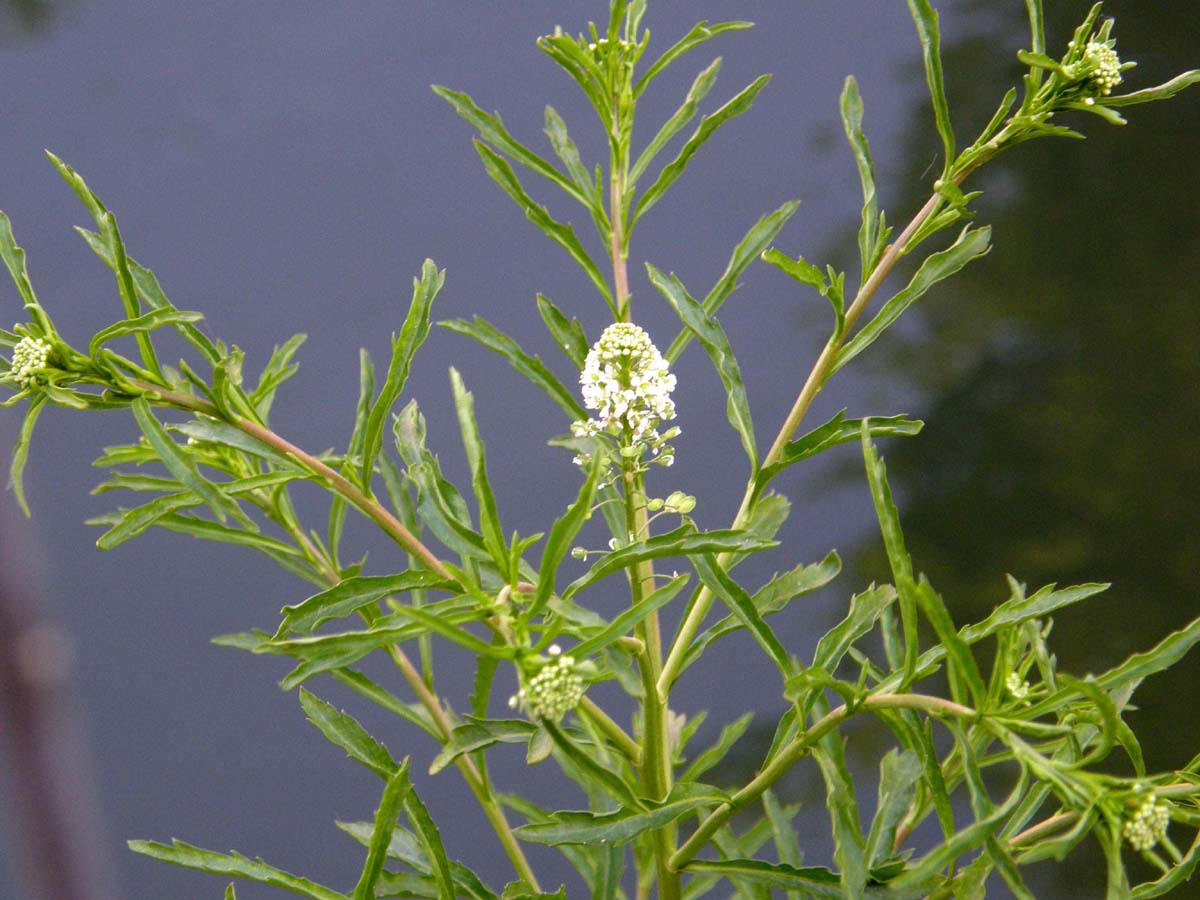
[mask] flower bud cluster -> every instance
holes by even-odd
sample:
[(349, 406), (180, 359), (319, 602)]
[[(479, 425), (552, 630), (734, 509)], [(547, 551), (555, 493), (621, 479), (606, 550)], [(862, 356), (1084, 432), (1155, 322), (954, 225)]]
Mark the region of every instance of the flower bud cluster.
[(1135, 851), (1144, 852), (1152, 849), (1165, 838), (1170, 821), (1170, 806), (1167, 801), (1158, 799), (1153, 793), (1149, 793), (1132, 816), (1124, 823), (1123, 835)]
[(1123, 79), (1121, 73), (1122, 65), (1118, 55), (1108, 43), (1092, 41), (1085, 46), (1083, 60), (1089, 71), (1089, 80), (1092, 86), (1104, 96), (1111, 94), (1112, 89), (1122, 83)]
[(1026, 699), (1030, 692), (1030, 685), (1015, 672), (1011, 672), (1006, 678), (1005, 683), (1006, 688), (1011, 696), (1016, 700), (1021, 701)]
[(582, 700), (587, 687), (578, 671), (574, 657), (563, 654), (557, 645), (552, 645), (547, 649), (552, 658), (510, 699), (509, 705), (514, 708), (519, 705), (531, 718), (544, 718), (557, 723)]
[[(660, 464), (669, 465), (674, 455), (666, 441), (680, 432), (676, 427), (660, 435), (656, 426), (675, 417), (675, 406), (670, 396), (676, 385), (676, 378), (669, 371), (667, 362), (642, 328), (631, 323), (615, 323), (606, 328), (587, 356), (580, 379), (585, 407), (598, 413), (595, 418), (573, 423), (572, 430), (577, 437), (611, 436), (628, 438), (629, 444), (621, 449), (622, 455), (636, 457), (649, 449)], [(587, 463), (586, 457), (578, 457), (576, 463)]]
[(9, 378), (14, 381), (23, 389), (34, 383), (36, 372), (48, 365), (52, 345), (40, 338), (23, 337), (13, 348)]

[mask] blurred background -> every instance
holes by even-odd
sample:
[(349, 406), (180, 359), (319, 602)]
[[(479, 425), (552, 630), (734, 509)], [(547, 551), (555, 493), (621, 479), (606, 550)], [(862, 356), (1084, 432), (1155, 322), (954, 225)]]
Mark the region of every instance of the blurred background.
[[(120, 315), (111, 277), (71, 230), (87, 216), (41, 154), (47, 147), (78, 169), (117, 215), (132, 255), (155, 271), (177, 307), (205, 311), (210, 332), (244, 348), (252, 372), (293, 332), (308, 333), (300, 374), (281, 394), (272, 423), (297, 444), (315, 450), (344, 445), (352, 425), (359, 346), (384, 361), (424, 256), (448, 269), (437, 318), (483, 315), (570, 378), (534, 310), (541, 291), (597, 336), (605, 308), (567, 257), (532, 228), (482, 171), (465, 125), (427, 89), (432, 82), (467, 91), (538, 149), (545, 103), (561, 111), (588, 160), (600, 160), (600, 133), (571, 84), (533, 44), (557, 23), (573, 31), (606, 14), (602, 2), (282, 3), (145, 4), (78, 0), (0, 0), (0, 206), (11, 218), (40, 296), (68, 338), (79, 342)], [(1126, 129), (1080, 121), (1090, 140), (1021, 146), (979, 174), (979, 221), (994, 224), (995, 251), (925, 297), (909, 319), (827, 387), (810, 416), (910, 413), (927, 421), (920, 437), (883, 443), (912, 555), (964, 624), (1003, 599), (1006, 571), (1028, 584), (1114, 581), (1109, 593), (1058, 618), (1053, 641), (1064, 669), (1079, 674), (1111, 665), (1200, 613), (1200, 360), (1199, 90), (1131, 112)], [(153, 532), (106, 555), (83, 522), (119, 501), (89, 496), (98, 450), (137, 434), (127, 416), (52, 412), (42, 417), (26, 477), (34, 519), (19, 519), (7, 494), (0, 517), (0, 649), (0, 898), (68, 897), (28, 879), (51, 868), (88, 877), (87, 900), (219, 897), (223, 882), (129, 854), (126, 838), (181, 839), (217, 850), (232, 848), (343, 889), (354, 882), (361, 853), (332, 823), (372, 817), (378, 785), (309, 727), (293, 696), (276, 688), (288, 664), (210, 645), (214, 634), (273, 626), (277, 609), (310, 591), (254, 554)], [(848, 0), (836, 3), (651, 2), (652, 56), (701, 19), (751, 18), (760, 27), (721, 38), (676, 65), (645, 97), (641, 141), (676, 107), (696, 71), (716, 53), (726, 61), (709, 110), (766, 70), (776, 77), (749, 113), (723, 128), (633, 237), (635, 317), (663, 347), (679, 327), (641, 273), (643, 260), (676, 272), (694, 293), (707, 291), (747, 228), (789, 198), (803, 205), (777, 241), (782, 250), (851, 269), (859, 194), (836, 108), (844, 75), (857, 75), (888, 219), (903, 223), (926, 197), (940, 147), (931, 126), (915, 33), (902, 1)], [(445, 371), (454, 363), (474, 391), (505, 527), (537, 532), (574, 497), (579, 477), (567, 454), (541, 443), (566, 427), (505, 363), (446, 331), (435, 331), (418, 359), (405, 396), (419, 399), (447, 473), (465, 475)], [(847, 569), (823, 594), (796, 603), (778, 622), (790, 650), (803, 657), (869, 579), (886, 577), (858, 451), (852, 444), (788, 472), (775, 486), (795, 504), (780, 548), (740, 570), (749, 584), (838, 548)], [(755, 265), (721, 315), (744, 369), (760, 442), (772, 439), (827, 333), (826, 301)], [(960, 142), (979, 130), (1018, 71), (1014, 51), (1029, 44), (1020, 0), (941, 0), (947, 83)], [(653, 487), (699, 494), (698, 522), (715, 529), (733, 518), (745, 476), (715, 375), (694, 349), (679, 362), (677, 463)], [(700, 743), (747, 708), (762, 714), (717, 777), (732, 785), (753, 771), (781, 706), (772, 667), (734, 640), (688, 672), (673, 700), (680, 713), (710, 712)], [(1121, 56), (1140, 62), (1126, 82), (1134, 90), (1200, 64), (1200, 21), (1180, 4), (1111, 0)], [(1200, 665), (1195, 657), (1141, 687), (1132, 719), (1152, 768), (1182, 766), (1200, 747), (1200, 720), (1191, 708)], [(508, 866), (462, 784), (450, 773), (417, 781), (452, 853), (502, 885)], [(1095, 896), (1101, 869), (1089, 852), (1032, 873), (1040, 898)], [(427, 740), (318, 681), (317, 693), (350, 707), (397, 755), (412, 754), (420, 771), (435, 750)], [(548, 766), (526, 775), (517, 751), (495, 762), (499, 785), (521, 785), (550, 807), (580, 802)], [(801, 802), (808, 860), (825, 860), (823, 793), (803, 767), (786, 789)], [(70, 860), (38, 858), (29, 807), (70, 822)], [(1057, 55), (1089, 3), (1047, 3), (1048, 44)], [(442, 653), (438, 690), (461, 708), (469, 689), (469, 669)], [(350, 530), (380, 573), (401, 562), (359, 524)], [(52, 782), (42, 782), (21, 748), (34, 733), (52, 750)], [(868, 729), (850, 740), (858, 766), (873, 772), (883, 748)], [(586, 235), (584, 217), (530, 180), (535, 195)], [(5, 279), (0, 291), (3, 324), (20, 319), (19, 298)], [(11, 447), (21, 417), (0, 412), (2, 446)], [(534, 847), (533, 857), (576, 891), (570, 873)], [(269, 898), (272, 891), (238, 886), (240, 898)]]

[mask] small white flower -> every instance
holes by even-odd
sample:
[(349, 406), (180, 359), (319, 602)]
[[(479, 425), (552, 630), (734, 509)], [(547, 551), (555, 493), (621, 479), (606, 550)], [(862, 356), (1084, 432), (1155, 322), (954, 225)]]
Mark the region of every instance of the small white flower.
[(9, 377), (24, 389), (34, 384), (36, 371), (46, 367), (51, 353), (51, 344), (40, 338), (23, 337), (13, 348)]
[(1117, 53), (1109, 44), (1097, 41), (1091, 41), (1085, 47), (1083, 59), (1089, 70), (1089, 79), (1093, 87), (1106, 96), (1110, 94), (1113, 88), (1122, 83), (1121, 62)]
[(1008, 691), (1013, 698), (1019, 701), (1024, 700), (1028, 697), (1030, 690), (1030, 685), (1015, 672), (1011, 672), (1006, 678), (1005, 685)]
[(1125, 823), (1123, 830), (1124, 837), (1136, 851), (1143, 852), (1150, 850), (1165, 838), (1170, 821), (1170, 806), (1167, 801), (1158, 799), (1152, 792), (1148, 793), (1133, 815)]
[(560, 647), (553, 645), (547, 649), (551, 659), (537, 671), (510, 701), (510, 706), (515, 708), (518, 704), (532, 718), (545, 718), (556, 723), (577, 706), (586, 691), (585, 681), (576, 670), (576, 661), (573, 656), (563, 654)]
[(571, 430), (577, 437), (591, 437), (603, 434), (615, 437), (627, 434), (634, 451), (631, 456), (639, 455), (642, 448), (649, 447), (658, 455), (670, 456), (670, 450), (656, 430), (659, 423), (675, 418), (675, 406), (670, 396), (676, 385), (676, 377), (670, 373), (668, 364), (642, 328), (631, 323), (615, 323), (607, 327), (588, 354), (580, 379), (585, 408), (598, 412), (596, 418), (574, 422)]

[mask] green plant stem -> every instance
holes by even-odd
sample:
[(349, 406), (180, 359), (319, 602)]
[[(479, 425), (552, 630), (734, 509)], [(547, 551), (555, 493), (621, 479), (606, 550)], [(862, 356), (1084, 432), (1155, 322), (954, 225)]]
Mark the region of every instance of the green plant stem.
[[(140, 381), (136, 386), (156, 395), (161, 403), (225, 421), (270, 447), (293, 458), (329, 484), (331, 488), (362, 511), (411, 554), (436, 573), (450, 580), (455, 580), (441, 561), (379, 502), (367, 496), (352, 483), (327, 465), (267, 428), (240, 416), (224, 417), (215, 406), (200, 398)], [(457, 760), (459, 769), (501, 842), (519, 877), (536, 890), (540, 890), (537, 879), (489, 785), (471, 760), (464, 755)], [(408, 656), (396, 645), (387, 650), (404, 679), (438, 727), (444, 744), (454, 727), (448, 714)], [(289, 533), (299, 540), (306, 554), (319, 557), (317, 550), (300, 528), (288, 528)], [(332, 587), (341, 577), (326, 560), (320, 568)]]
[[(882, 283), (897, 263), (910, 239), (934, 213), (942, 200), (941, 194), (934, 192), (894, 242), (890, 245), (857, 294), (846, 313), (844, 326), (840, 337), (831, 337), (814, 364), (798, 396), (761, 465), (764, 469), (778, 462), (828, 377), (837, 354)], [(701, 586), (687, 616), (680, 625), (657, 683), (657, 691), (661, 698), (666, 696), (682, 668), (686, 653), (708, 613), (715, 598), (707, 586)], [(736, 529), (745, 527), (753, 510), (751, 504), (755, 493), (753, 479), (747, 487), (732, 527)], [(732, 557), (730, 553), (717, 558), (718, 566), (725, 567)]]
[(670, 860), (670, 867), (677, 871), (684, 867), (708, 842), (716, 831), (724, 825), (738, 809), (755, 800), (781, 777), (825, 735), (848, 719), (862, 711), (901, 708), (920, 710), (931, 716), (952, 716), (962, 718), (975, 718), (979, 715), (976, 710), (935, 696), (916, 694), (876, 694), (865, 698), (852, 706), (843, 705), (831, 711), (794, 739), (775, 755), (755, 778), (707, 816), (698, 828)]
[(577, 711), (586, 717), (596, 728), (619, 748), (635, 767), (641, 767), (643, 754), (641, 746), (614, 721), (602, 708), (589, 698), (585, 696), (580, 702)]

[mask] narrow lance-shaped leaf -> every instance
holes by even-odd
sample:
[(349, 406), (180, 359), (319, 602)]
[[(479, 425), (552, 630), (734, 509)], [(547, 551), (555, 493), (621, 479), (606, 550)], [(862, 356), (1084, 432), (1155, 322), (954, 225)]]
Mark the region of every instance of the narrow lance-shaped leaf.
[(680, 281), (673, 275), (666, 275), (652, 265), (646, 264), (650, 280), (671, 305), (688, 331), (698, 339), (708, 354), (725, 388), (727, 396), (727, 418), (739, 436), (750, 463), (752, 475), (757, 471), (759, 462), (746, 391), (737, 362), (724, 330), (716, 320), (708, 316), (703, 307), (690, 296)]
[(382, 447), (383, 435), (388, 418), (407, 381), (413, 357), (429, 333), (429, 314), (431, 305), (444, 283), (444, 272), (439, 272), (431, 259), (423, 263), (421, 279), (414, 279), (414, 290), (408, 313), (399, 335), (393, 338), (391, 359), (384, 384), (368, 418), (363, 440), (361, 478), (363, 489), (369, 493), (376, 459)]
[(598, 633), (581, 642), (571, 652), (577, 656), (583, 658), (599, 652), (622, 637), (629, 634), (648, 616), (671, 601), (689, 581), (687, 573), (674, 577), (664, 585), (647, 595), (638, 603), (624, 611)]
[(861, 264), (860, 283), (865, 284), (873, 268), (879, 236), (879, 214), (875, 183), (875, 173), (868, 142), (862, 127), (863, 119), (863, 106), (857, 83), (853, 76), (847, 76), (840, 101), (841, 114), (846, 137), (854, 157), (862, 189), (863, 203), (858, 241)]
[(539, 568), (537, 590), (524, 617), (526, 621), (531, 620), (543, 610), (553, 593), (558, 569), (583, 525), (592, 516), (592, 506), (603, 463), (601, 457), (595, 456), (587, 477), (576, 499), (562, 516), (555, 521), (548, 535)]
[(457, 370), (451, 367), (450, 374), (456, 411), (463, 443), (471, 474), (473, 491), (478, 505), (481, 531), (491, 553), (502, 573), (511, 578), (513, 574), (506, 572), (507, 547), (494, 496), (487, 473), (485, 450), (475, 418), (473, 396), (466, 388)]
[(968, 703), (981, 709), (988, 693), (969, 645), (959, 634), (943, 601), (923, 575), (917, 583), (910, 587), (924, 616), (930, 623), (947, 652), (949, 675), (953, 698), (960, 703)]
[(526, 192), (509, 164), (486, 144), (476, 141), (475, 146), (488, 173), (525, 213), (528, 219), (553, 241), (565, 249), (587, 275), (611, 309), (615, 310), (611, 294), (603, 275), (576, 236), (571, 226), (556, 221), (546, 209), (534, 201)]
[(281, 612), (284, 617), (280, 630), (284, 635), (289, 631), (310, 633), (325, 622), (350, 616), (360, 609), (393, 594), (415, 590), (449, 586), (443, 579), (431, 572), (420, 570), (387, 576), (356, 576), (344, 579), (332, 588), (313, 595), (301, 603), (283, 608)]
[(18, 439), (13, 449), (10, 465), (10, 478), (9, 482), (19, 506), (27, 518), (31, 513), (24, 490), (23, 475), (31, 444), (32, 434), (38, 418), (47, 401), (44, 395), (37, 395), (30, 400), (18, 435)]
[[(773, 212), (759, 219), (746, 234), (734, 249), (723, 273), (701, 304), (708, 315), (712, 316), (738, 287), (738, 279), (749, 265), (761, 256), (775, 239), (783, 227), (799, 208), (799, 201), (789, 201)], [(692, 332), (685, 328), (674, 340), (664, 355), (670, 363), (674, 363), (693, 338)]]
[[(100, 232), (107, 240), (111, 249), (117, 286), (125, 310), (126, 318), (132, 320), (140, 317), (141, 307), (132, 276), (123, 241), (115, 218), (111, 212), (105, 211), (100, 222)], [(152, 343), (145, 330), (137, 330), (133, 332), (145, 367), (152, 372), (161, 375), (161, 369)]]
[(868, 868), (873, 869), (891, 856), (897, 830), (915, 796), (917, 783), (922, 773), (921, 763), (916, 753), (911, 750), (899, 752), (894, 749), (883, 757), (880, 764), (880, 778), (876, 812), (867, 841), (865, 851)]
[[(575, 397), (543, 363), (538, 357), (529, 354), (509, 336), (481, 317), (475, 316), (472, 321), (460, 320), (439, 321), (439, 326), (468, 337), (507, 359), (511, 366), (538, 388), (574, 420), (587, 418), (587, 414)], [(584, 357), (587, 352), (585, 341)]]
[(817, 762), (826, 785), (826, 803), (830, 818), (834, 840), (834, 857), (840, 868), (840, 879), (845, 897), (861, 897), (868, 875), (854, 783), (845, 762), (845, 742), (841, 734), (835, 730), (824, 736), (812, 752), (813, 758)]
[(1200, 70), (1190, 70), (1175, 77), (1160, 85), (1127, 94), (1108, 97), (1103, 98), (1103, 104), (1108, 107), (1123, 107), (1167, 99), (1194, 84), (1200, 83)]
[(435, 85), (433, 92), (449, 103), (461, 117), (477, 129), (483, 141), (535, 172), (546, 178), (587, 207), (591, 204), (588, 195), (581, 187), (573, 183), (548, 162), (514, 139), (497, 116), (486, 113), (466, 94)]
[(570, 136), (565, 122), (553, 107), (547, 106), (545, 110), (545, 132), (556, 154), (563, 163), (582, 195), (576, 197), (590, 207), (589, 199), (594, 191), (595, 186), (586, 166), (582, 162), (577, 146)]
[(868, 324), (862, 327), (839, 351), (830, 372), (834, 373), (869, 346), (915, 302), (937, 283), (956, 273), (973, 260), (985, 255), (990, 249), (991, 227), (964, 230), (952, 246), (927, 257), (906, 287), (890, 299)]
[(138, 396), (130, 405), (138, 425), (164, 465), (174, 478), (202, 499), (213, 511), (219, 521), (225, 522), (230, 515), (241, 520), (245, 518), (230, 499), (200, 474), (191, 458), (171, 439), (163, 427), (154, 416), (146, 399)]
[(393, 831), (407, 795), (411, 788), (408, 775), (409, 760), (405, 759), (399, 768), (389, 777), (378, 807), (368, 847), (368, 853), (360, 877), (353, 894), (353, 900), (375, 900), (375, 885), (383, 868)]
[(183, 322), (195, 322), (203, 319), (203, 314), (198, 312), (182, 311), (165, 308), (155, 309), (131, 319), (122, 320), (96, 333), (89, 343), (88, 354), (95, 357), (102, 345), (123, 336), (140, 332), (148, 332), (166, 325), (171, 325)]
[(651, 186), (644, 192), (635, 205), (629, 228), (630, 233), (639, 219), (655, 205), (683, 173), (691, 159), (699, 149), (722, 125), (748, 110), (757, 96), (770, 79), (770, 75), (762, 75), (711, 115), (703, 117), (697, 129), (680, 150), (676, 158), (666, 165)]
[(483, 749), (499, 743), (527, 743), (532, 734), (539, 730), (539, 726), (525, 720), (493, 720), (478, 718), (469, 718), (466, 722), (453, 729), (443, 748), (430, 764), (429, 773), (435, 775), (457, 760), (461, 755)]
[(791, 669), (791, 664), (786, 651), (770, 627), (763, 620), (748, 594), (721, 568), (712, 555), (706, 553), (693, 557), (693, 562), (700, 577), (712, 592), (722, 599), (729, 607), (731, 612), (738, 618), (776, 665), (786, 678)]
[(665, 802), (649, 804), (647, 810), (623, 809), (611, 813), (599, 814), (588, 812), (556, 811), (548, 822), (524, 825), (516, 829), (517, 835), (524, 841), (549, 845), (578, 844), (594, 846), (609, 843), (620, 844), (629, 842), (645, 832), (665, 827), (695, 809), (714, 805), (722, 801), (724, 794), (712, 788), (690, 791), (688, 784), (676, 789)]
[(584, 330), (576, 318), (568, 319), (550, 300), (541, 294), (537, 294), (537, 302), (539, 313), (551, 335), (560, 348), (577, 369), (583, 369), (588, 351), (588, 344)]
[(750, 28), (754, 24), (746, 21), (732, 21), (710, 25), (705, 21), (701, 21), (656, 60), (635, 83), (633, 93), (636, 100), (650, 84), (677, 59), (686, 53), (722, 33)]
[(627, 185), (631, 189), (641, 177), (650, 163), (670, 141), (695, 115), (699, 104), (714, 86), (723, 61), (719, 57), (697, 75), (682, 104), (662, 126), (639, 156), (630, 170)]
[(10, 221), (4, 213), (0, 211), (0, 254), (22, 298), (24, 306), (32, 321), (43, 335), (53, 334), (53, 327), (37, 299), (28, 275), (24, 250), (16, 244)]
[(943, 174), (947, 173), (955, 158), (955, 139), (950, 119), (943, 78), (942, 64), (940, 54), (940, 34), (938, 13), (933, 9), (928, 0), (908, 0), (909, 9), (917, 29), (922, 47), (924, 67), (934, 113), (936, 126), (943, 143), (944, 153)]
[(414, 789), (405, 794), (404, 805), (406, 814), (418, 837), (432, 868), (432, 873), (438, 888), (439, 900), (456, 900), (456, 892), (450, 864), (438, 831), (427, 810)]
[(895, 436), (912, 436), (920, 433), (924, 423), (918, 420), (911, 420), (902, 415), (890, 417), (873, 417), (865, 419), (845, 419), (845, 410), (841, 410), (832, 419), (801, 437), (787, 443), (775, 463), (762, 467), (755, 478), (752, 500), (756, 500), (775, 477), (787, 468), (803, 460), (817, 455), (837, 445), (860, 440), (864, 426), (872, 439)]
[(174, 865), (224, 876), (231, 876), (279, 888), (315, 900), (350, 900), (345, 895), (308, 880), (291, 874), (267, 864), (260, 859), (251, 860), (235, 852), (223, 854), (207, 850), (176, 840), (170, 845), (141, 840), (130, 840), (127, 845), (133, 852)]
[(307, 717), (330, 742), (342, 748), (350, 758), (358, 762), (385, 779), (389, 779), (399, 768), (385, 746), (373, 739), (354, 718), (317, 697), (302, 687), (299, 692), (300, 701)]

